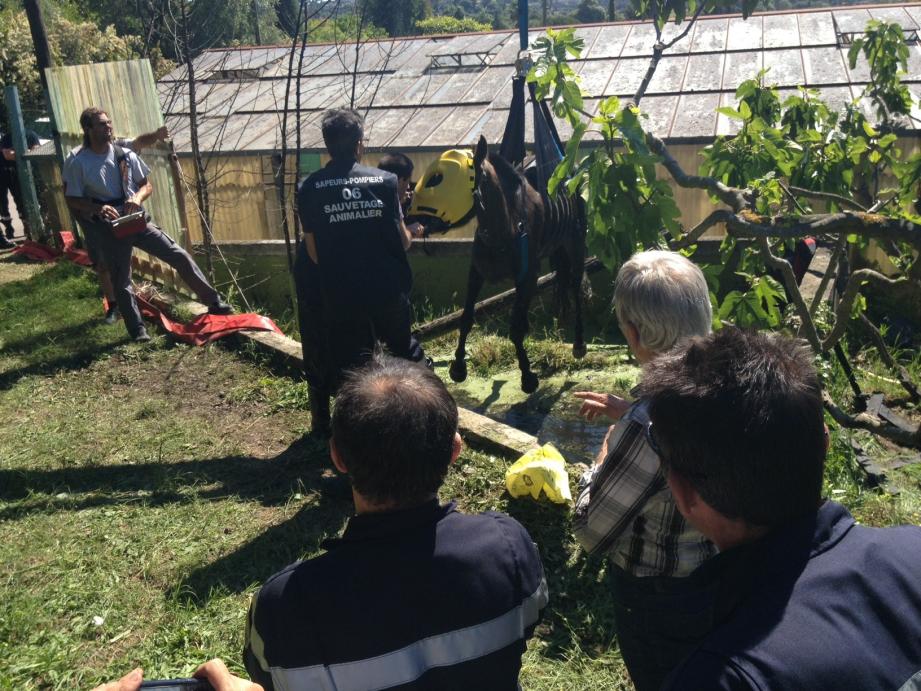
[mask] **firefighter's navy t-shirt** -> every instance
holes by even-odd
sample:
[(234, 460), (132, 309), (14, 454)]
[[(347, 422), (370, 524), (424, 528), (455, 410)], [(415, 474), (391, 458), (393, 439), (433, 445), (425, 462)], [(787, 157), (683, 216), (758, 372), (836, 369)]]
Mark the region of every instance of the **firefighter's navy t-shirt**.
[(397, 177), (390, 173), (351, 161), (330, 161), (323, 169), (312, 174), (302, 183), (298, 196), (299, 210), (305, 232), (314, 233), (325, 303), (333, 307), (346, 307), (385, 303), (410, 290), (412, 281), (411, 272), (400, 237), (401, 214), (397, 193)]

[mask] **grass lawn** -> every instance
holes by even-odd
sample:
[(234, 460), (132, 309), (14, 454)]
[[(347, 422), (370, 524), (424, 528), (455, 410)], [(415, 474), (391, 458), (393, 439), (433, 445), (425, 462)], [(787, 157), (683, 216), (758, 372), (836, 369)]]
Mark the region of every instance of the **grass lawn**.
[[(307, 437), (306, 388), (222, 346), (199, 348), (173, 344), (160, 335), (147, 347), (128, 342), (122, 325), (103, 326), (100, 299), (90, 274), (71, 265), (27, 265), (6, 257), (0, 263), (0, 461), (0, 689), (87, 689), (141, 664), (149, 678), (187, 676), (201, 660), (220, 655), (239, 673), (246, 607), (261, 581), (291, 561), (318, 553), (321, 540), (340, 531), (350, 513), (352, 502), (320, 492), (329, 466), (326, 448)], [(530, 530), (542, 553), (551, 588), (551, 605), (525, 658), (521, 684), (527, 689), (630, 689), (613, 635), (608, 581), (602, 560), (584, 555), (573, 542), (566, 508), (507, 497), (502, 476), (509, 462), (465, 448), (441, 495), (469, 511), (496, 509), (510, 512)], [(579, 368), (553, 339), (531, 342), (543, 383), (538, 396), (527, 402), (516, 393), (518, 378), (510, 348), (500, 339), (479, 335), (471, 339), (471, 382), (453, 390), (465, 403), (527, 420), (569, 406), (566, 393), (577, 386), (628, 388), (637, 375), (620, 350), (597, 348)], [(889, 473), (896, 495), (865, 487), (848, 435), (835, 429), (826, 492), (850, 506), (864, 523), (921, 522), (921, 468), (911, 465)], [(885, 372), (870, 358), (859, 362), (862, 381), (871, 389)], [(429, 345), (443, 375), (453, 346), (447, 337)], [(853, 434), (870, 455), (885, 459), (899, 452)], [(916, 378), (921, 367), (916, 357), (910, 365)], [(552, 436), (552, 429), (528, 430)], [(832, 370), (831, 386), (841, 386)]]

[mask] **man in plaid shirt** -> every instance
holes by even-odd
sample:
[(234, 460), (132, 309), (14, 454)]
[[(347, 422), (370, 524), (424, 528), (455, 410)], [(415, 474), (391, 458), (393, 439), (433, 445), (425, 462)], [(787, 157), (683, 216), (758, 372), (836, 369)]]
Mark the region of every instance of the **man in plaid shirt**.
[[(591, 420), (600, 414), (618, 422), (609, 431), (593, 468), (582, 477), (574, 518), (575, 537), (588, 552), (608, 555), (613, 582), (617, 636), (625, 663), (638, 691), (658, 690), (669, 673), (710, 629), (710, 604), (714, 587), (704, 570), (691, 574), (716, 551), (713, 545), (686, 522), (677, 509), (656, 454), (646, 438), (649, 421), (646, 403), (642, 399), (632, 402), (608, 393), (576, 392), (583, 401), (580, 413)], [(644, 365), (670, 349), (682, 338), (710, 333), (712, 318), (708, 287), (701, 270), (680, 254), (658, 250), (637, 253), (620, 268), (615, 284), (614, 304), (620, 327), (637, 361)]]

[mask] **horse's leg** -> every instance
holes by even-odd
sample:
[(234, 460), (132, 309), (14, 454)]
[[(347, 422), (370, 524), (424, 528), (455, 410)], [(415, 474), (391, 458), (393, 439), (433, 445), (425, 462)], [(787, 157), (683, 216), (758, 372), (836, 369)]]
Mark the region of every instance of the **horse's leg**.
[(467, 369), (465, 361), (465, 343), (474, 321), (474, 310), (477, 298), (484, 281), (483, 276), (472, 263), (469, 270), (467, 291), (464, 309), (461, 317), (459, 338), (454, 361), (450, 364), (449, 373), (454, 382), (463, 382), (467, 377)]
[(533, 296), (536, 291), (536, 274), (533, 279), (529, 279), (525, 285), (519, 286), (516, 290), (515, 302), (513, 308), (510, 327), (510, 337), (515, 347), (519, 368), (521, 372), (521, 388), (524, 392), (529, 394), (535, 391), (539, 384), (539, 378), (531, 371), (528, 356), (523, 343), (525, 337), (529, 330), (528, 317), (528, 311)]

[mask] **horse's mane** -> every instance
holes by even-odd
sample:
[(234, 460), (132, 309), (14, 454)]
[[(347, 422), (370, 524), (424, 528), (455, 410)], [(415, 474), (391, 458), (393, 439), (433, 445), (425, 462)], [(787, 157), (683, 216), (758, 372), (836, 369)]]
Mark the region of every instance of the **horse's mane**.
[(527, 181), (518, 169), (497, 153), (492, 152), (486, 157), (496, 172), (500, 186), (506, 198), (510, 201), (514, 200), (518, 191)]

